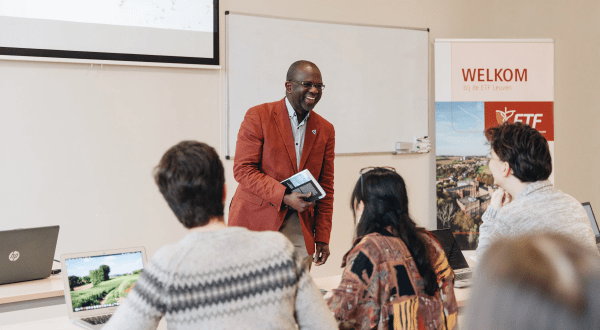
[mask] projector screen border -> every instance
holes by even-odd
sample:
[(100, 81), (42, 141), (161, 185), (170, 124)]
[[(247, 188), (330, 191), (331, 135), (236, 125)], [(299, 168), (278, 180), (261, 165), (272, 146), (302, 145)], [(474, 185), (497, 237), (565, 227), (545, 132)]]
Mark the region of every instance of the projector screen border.
[(220, 69), (219, 28), (219, 0), (213, 0), (213, 54), (211, 58), (138, 54), (99, 52), (45, 49), (6, 47), (0, 47), (0, 60), (19, 60), (30, 61), (53, 62), (82, 63), (91, 64), (123, 65), (142, 66), (165, 67), (197, 68), (210, 69)]

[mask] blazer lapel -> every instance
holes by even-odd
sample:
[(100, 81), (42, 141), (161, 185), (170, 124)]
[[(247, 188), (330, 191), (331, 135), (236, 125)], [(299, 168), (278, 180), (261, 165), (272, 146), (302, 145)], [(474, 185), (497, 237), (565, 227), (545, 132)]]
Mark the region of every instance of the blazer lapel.
[(294, 173), (298, 172), (297, 167), (297, 161), (291, 124), (285, 103), (285, 99), (282, 99), (277, 106), (273, 114), (274, 119), (280, 135), (281, 139), (285, 146), (293, 169), (294, 169)]
[(304, 141), (303, 149), (301, 155), (300, 169), (304, 169), (307, 159), (310, 154), (317, 136), (319, 132), (318, 124), (315, 115), (310, 115), (308, 119)]

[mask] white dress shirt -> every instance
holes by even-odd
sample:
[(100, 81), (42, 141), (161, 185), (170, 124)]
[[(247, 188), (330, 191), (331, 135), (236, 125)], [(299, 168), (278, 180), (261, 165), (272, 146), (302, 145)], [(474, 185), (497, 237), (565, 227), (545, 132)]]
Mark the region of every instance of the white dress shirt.
[(306, 125), (311, 112), (309, 112), (301, 123), (298, 123), (297, 115), (294, 109), (286, 96), (285, 100), (286, 106), (290, 120), (293, 134), (296, 152), (297, 162), (298, 171), (300, 171), (300, 162), (304, 141), (306, 130)]

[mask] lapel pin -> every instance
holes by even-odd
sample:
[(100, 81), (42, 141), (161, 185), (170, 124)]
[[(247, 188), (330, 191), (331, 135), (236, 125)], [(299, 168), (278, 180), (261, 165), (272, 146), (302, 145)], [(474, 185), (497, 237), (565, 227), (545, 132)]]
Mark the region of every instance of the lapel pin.
[(315, 134), (316, 134), (316, 130), (312, 130), (312, 133)]

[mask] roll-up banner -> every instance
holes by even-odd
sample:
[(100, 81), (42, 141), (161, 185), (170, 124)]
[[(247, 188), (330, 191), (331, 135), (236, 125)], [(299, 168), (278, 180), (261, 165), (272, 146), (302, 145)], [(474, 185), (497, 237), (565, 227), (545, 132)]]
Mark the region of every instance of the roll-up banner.
[[(554, 40), (465, 40), (435, 39), (435, 49), (436, 153), (436, 188), (437, 228), (450, 228), (462, 249), (476, 249), (478, 240), (478, 229), (482, 222), (481, 217), (489, 204), (491, 195), (497, 188), (488, 167), (488, 156), (491, 149), (484, 136), (485, 129), (507, 122), (523, 122), (540, 131), (548, 140), (554, 164)], [(550, 180), (555, 181), (552, 173)]]

